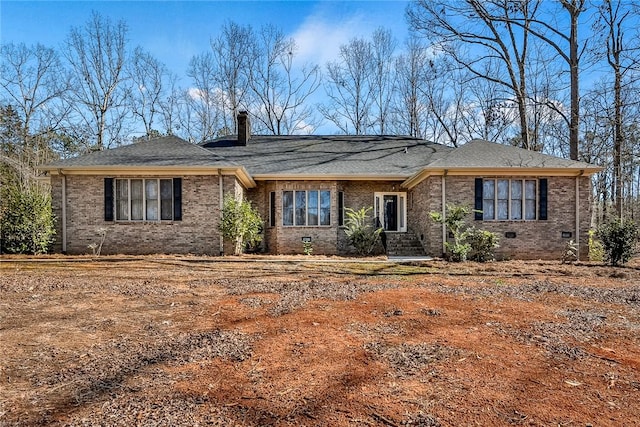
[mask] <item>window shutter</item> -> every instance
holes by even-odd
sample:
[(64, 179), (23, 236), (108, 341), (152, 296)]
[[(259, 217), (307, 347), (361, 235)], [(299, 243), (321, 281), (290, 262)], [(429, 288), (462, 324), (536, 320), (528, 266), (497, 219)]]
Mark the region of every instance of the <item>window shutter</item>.
[(114, 193), (113, 178), (104, 178), (104, 221), (114, 221)]
[(538, 220), (547, 220), (547, 209), (548, 205), (547, 200), (547, 179), (539, 179), (539, 211)]
[(174, 209), (173, 216), (173, 221), (182, 221), (182, 178), (173, 178), (173, 211)]
[(274, 192), (270, 192), (270, 226), (273, 227), (276, 225), (276, 193)]
[(482, 208), (483, 208), (483, 178), (475, 178), (475, 189), (474, 220), (482, 220), (483, 218)]
[(344, 223), (344, 192), (340, 191), (339, 193), (338, 191), (338, 225), (343, 227)]

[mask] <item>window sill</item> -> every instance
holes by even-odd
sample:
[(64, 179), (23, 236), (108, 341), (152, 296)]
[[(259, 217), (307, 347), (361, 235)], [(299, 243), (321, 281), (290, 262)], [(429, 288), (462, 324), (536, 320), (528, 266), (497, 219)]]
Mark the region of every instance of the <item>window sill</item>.
[(281, 227), (287, 229), (319, 229), (317, 228), (324, 229), (329, 229), (333, 227), (332, 225), (320, 225), (316, 226), (314, 225), (310, 226), (308, 225), (304, 226), (292, 225), (283, 225), (279, 227)]
[(117, 220), (110, 222), (105, 222), (105, 224), (133, 225), (158, 225), (162, 224), (166, 225), (170, 225), (181, 222), (180, 221), (170, 220), (134, 220), (130, 221), (124, 220)]
[(512, 220), (514, 219), (509, 220), (505, 220), (485, 219), (480, 220), (483, 222), (492, 223), (525, 223), (538, 222), (542, 220), (535, 219), (531, 219), (527, 220), (528, 219), (520, 220)]

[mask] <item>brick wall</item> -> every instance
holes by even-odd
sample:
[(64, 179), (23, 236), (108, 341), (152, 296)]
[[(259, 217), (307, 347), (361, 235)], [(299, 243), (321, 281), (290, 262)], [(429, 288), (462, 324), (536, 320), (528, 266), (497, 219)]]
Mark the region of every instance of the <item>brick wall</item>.
[(54, 217), (55, 231), (55, 240), (52, 247), (53, 252), (58, 253), (62, 253), (62, 183), (63, 177), (56, 175), (51, 177), (50, 182), (51, 187), (52, 213)]
[[(102, 250), (102, 254), (112, 254), (187, 253), (219, 255), (219, 235), (217, 229), (219, 216), (218, 176), (182, 176), (182, 221), (142, 222), (104, 222), (104, 176), (94, 176), (68, 175), (67, 180), (67, 252), (71, 254), (82, 254), (93, 253), (87, 246), (99, 241), (98, 228), (104, 228), (108, 231)], [(62, 193), (62, 177), (54, 176), (52, 180), (52, 195), (54, 203), (54, 213), (59, 218), (57, 222), (58, 231), (55, 249), (62, 250), (62, 211), (61, 207)]]
[[(333, 255), (337, 253), (337, 186), (335, 181), (271, 181), (260, 185), (264, 190), (252, 190), (252, 197), (259, 203), (264, 203), (260, 209), (266, 224), (265, 231), (265, 246), (270, 254), (303, 254), (303, 248), (302, 237), (311, 237), (314, 254)], [(288, 190), (331, 190), (331, 226), (282, 226), (282, 192)], [(269, 226), (269, 199), (271, 191), (275, 192), (275, 198), (276, 216), (275, 227)]]
[[(338, 192), (343, 190), (345, 206), (356, 209), (363, 207), (373, 207), (374, 192), (387, 192), (398, 191), (400, 182), (375, 181), (371, 182), (347, 181), (268, 181), (260, 182), (258, 188), (249, 190), (246, 197), (257, 207), (265, 223), (264, 244), (265, 252), (275, 254), (303, 254), (303, 248), (302, 237), (310, 237), (313, 247), (313, 254), (333, 255), (353, 253), (353, 249), (348, 246), (343, 229), (338, 226)], [(282, 226), (282, 192), (289, 190), (331, 190), (331, 226)], [(275, 226), (271, 227), (269, 223), (270, 214), (269, 209), (271, 191), (275, 193)], [(372, 210), (369, 215), (374, 215)]]
[(433, 211), (441, 212), (442, 208), (442, 199), (441, 194), (442, 176), (431, 176), (420, 183), (409, 192), (408, 197), (408, 228), (419, 238), (422, 243), (426, 253), (432, 256), (442, 256), (443, 252), (442, 247), (442, 227), (430, 220), (429, 213)]
[[(498, 258), (537, 259), (560, 259), (568, 241), (572, 240), (576, 241), (575, 213), (575, 196), (576, 177), (548, 177), (548, 219), (536, 221), (474, 221), (472, 213), (468, 219), (468, 223), (476, 227), (497, 233), (500, 237), (500, 248), (495, 252)], [(428, 211), (441, 211), (441, 177), (430, 177), (414, 188), (410, 200), (409, 212), (411, 216), (410, 223), (418, 236), (423, 236), (423, 244), (428, 254), (438, 256), (442, 255), (442, 226), (429, 220)], [(474, 206), (474, 177), (460, 176), (446, 176), (446, 204)], [(588, 251), (587, 241), (590, 222), (590, 179), (582, 176), (579, 180), (580, 202), (580, 254), (582, 259), (586, 258)], [(505, 238), (506, 232), (515, 232), (516, 238)], [(562, 237), (562, 232), (570, 232), (572, 237)], [(515, 179), (532, 177), (509, 177)]]
[[(107, 234), (102, 254), (121, 253), (137, 254), (152, 253), (187, 253), (220, 255), (220, 236), (218, 229), (220, 214), (218, 176), (182, 176), (183, 221), (167, 222), (104, 222), (103, 176), (87, 176), (69, 175), (67, 179), (67, 253), (92, 253), (88, 245), (99, 242), (97, 228), (107, 228)], [(355, 209), (374, 206), (374, 192), (399, 192), (401, 182), (381, 181), (275, 181), (259, 182), (258, 188), (246, 190), (234, 176), (223, 176), (224, 193), (247, 198), (258, 210), (265, 223), (263, 251), (274, 254), (303, 254), (302, 237), (311, 237), (314, 253), (328, 255), (354, 253), (347, 243), (344, 231), (338, 224), (338, 192), (343, 190), (345, 206)], [(548, 221), (474, 221), (471, 215), (468, 224), (498, 233), (501, 246), (497, 253), (500, 258), (559, 259), (569, 239), (575, 240), (575, 177), (548, 177)], [(426, 179), (407, 193), (408, 229), (421, 239), (426, 252), (433, 256), (442, 256), (442, 227), (429, 219), (429, 211), (442, 211), (441, 194), (442, 176), (433, 176)], [(331, 190), (331, 226), (282, 227), (282, 194), (284, 190)], [(474, 177), (448, 176), (446, 180), (447, 204), (461, 204), (474, 207)], [(586, 259), (590, 213), (590, 178), (582, 177), (580, 181), (580, 243), (581, 257)], [(62, 176), (53, 176), (51, 180), (52, 189), (53, 213), (58, 219), (56, 223), (57, 233), (54, 251), (62, 251)], [(276, 227), (269, 226), (269, 205), (271, 192), (275, 192)], [(233, 242), (224, 241), (224, 253), (233, 253)], [(506, 239), (505, 232), (516, 232), (516, 238)], [(562, 231), (573, 233), (571, 238), (562, 238)]]
[[(370, 217), (373, 221), (374, 209), (374, 194), (377, 192), (400, 192), (405, 190), (400, 189), (401, 182), (387, 181), (343, 181), (339, 183), (339, 191), (344, 191), (344, 206), (356, 210), (363, 208), (372, 208), (369, 212)], [(348, 243), (346, 235), (343, 228), (338, 231), (338, 251), (342, 254), (355, 254), (354, 248)], [(381, 244), (375, 248), (373, 254), (382, 253), (384, 250)]]

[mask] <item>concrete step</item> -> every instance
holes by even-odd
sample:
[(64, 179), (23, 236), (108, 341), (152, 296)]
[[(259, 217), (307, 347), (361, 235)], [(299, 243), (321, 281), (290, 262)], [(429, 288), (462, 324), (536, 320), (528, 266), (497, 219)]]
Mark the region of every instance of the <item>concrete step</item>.
[(406, 233), (386, 233), (387, 241), (387, 256), (424, 256), (425, 254), (422, 244), (416, 236), (411, 231)]

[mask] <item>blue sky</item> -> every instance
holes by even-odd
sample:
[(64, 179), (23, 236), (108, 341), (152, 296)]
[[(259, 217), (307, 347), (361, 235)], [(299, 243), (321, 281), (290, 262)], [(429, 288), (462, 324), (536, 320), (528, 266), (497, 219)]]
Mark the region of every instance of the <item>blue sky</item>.
[(1, 0), (0, 5), (0, 40), (4, 43), (10, 42), (32, 44), (39, 43), (52, 47), (60, 47), (72, 27), (83, 25), (89, 19), (91, 11), (95, 10), (113, 20), (125, 19), (129, 27), (130, 47), (142, 46), (169, 67), (171, 71), (183, 77), (191, 56), (208, 51), (210, 38), (216, 35), (220, 26), (229, 20), (242, 24), (248, 23), (257, 28), (263, 24), (274, 24), (297, 41), (299, 49), (299, 60), (313, 62), (324, 66), (325, 62), (334, 58), (340, 46), (354, 37), (368, 37), (375, 28), (382, 26), (391, 30), (400, 44), (407, 35), (407, 26), (404, 16), (407, 1), (394, 0), (380, 1), (158, 1), (13, 1)]

